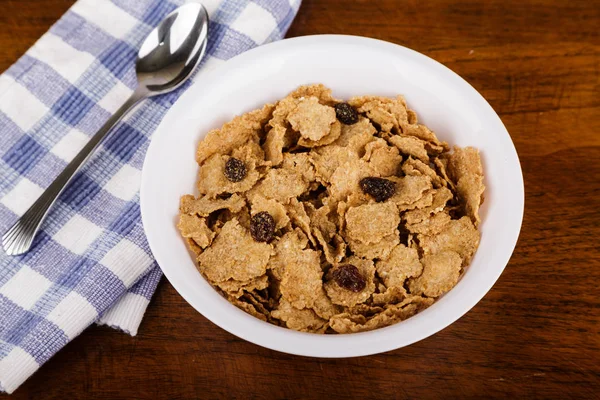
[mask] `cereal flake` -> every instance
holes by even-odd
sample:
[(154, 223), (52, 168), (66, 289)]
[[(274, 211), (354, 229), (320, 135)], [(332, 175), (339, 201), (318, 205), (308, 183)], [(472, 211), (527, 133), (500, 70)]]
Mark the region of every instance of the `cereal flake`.
[(443, 294), (455, 286), (459, 278), (462, 260), (458, 253), (451, 251), (442, 252), (426, 256), (422, 259), (423, 269), (422, 275), (414, 279), (409, 282), (409, 287), (412, 294), (423, 294), (429, 297), (437, 297)]
[(224, 224), (220, 232), (214, 240), (213, 244), (202, 253), (198, 258), (200, 270), (213, 282), (222, 282), (231, 279), (246, 281), (265, 274), (267, 265), (273, 248), (268, 244), (254, 241), (249, 232), (241, 226), (237, 220), (233, 219)]
[(313, 141), (317, 141), (329, 134), (332, 125), (336, 120), (335, 110), (331, 107), (319, 104), (319, 98), (311, 97), (301, 99), (294, 110), (289, 113), (287, 118), (293, 129), (299, 132), (303, 138)]

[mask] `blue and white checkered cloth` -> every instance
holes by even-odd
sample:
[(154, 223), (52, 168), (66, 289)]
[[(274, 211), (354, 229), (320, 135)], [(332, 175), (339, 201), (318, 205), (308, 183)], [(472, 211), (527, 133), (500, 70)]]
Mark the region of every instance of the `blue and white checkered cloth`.
[[(135, 335), (150, 299), (162, 275), (149, 250), (140, 220), (139, 191), (141, 168), (151, 135), (168, 109), (191, 82), (174, 93), (148, 100), (120, 124), (67, 188), (49, 214), (29, 254), (12, 258), (0, 252), (0, 390), (12, 392), (54, 354), (93, 322), (110, 325)], [(140, 44), (153, 27), (184, 0), (79, 0), (23, 57), (0, 77), (0, 232), (6, 231), (52, 181), (86, 142), (128, 97), (135, 87), (134, 62)], [(301, 0), (205, 0), (211, 21), (207, 55), (199, 73), (253, 47), (282, 38), (296, 14)]]

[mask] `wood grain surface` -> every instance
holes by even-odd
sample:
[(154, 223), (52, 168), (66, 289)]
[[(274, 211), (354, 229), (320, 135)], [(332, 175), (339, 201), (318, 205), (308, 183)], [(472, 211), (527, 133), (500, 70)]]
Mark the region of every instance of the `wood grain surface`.
[[(210, 323), (187, 304), (165, 279), (160, 285), (136, 338), (102, 327), (91, 327), (48, 362), (11, 397), (21, 399), (255, 398), (409, 398), (414, 399), (483, 398), (540, 398), (585, 399), (600, 398), (600, 41), (600, 2), (596, 0), (305, 0), (288, 36), (328, 33), (363, 35), (402, 44), (442, 62), (470, 82), (498, 112), (511, 135), (520, 156), (525, 180), (526, 203), (522, 232), (513, 257), (497, 284), (474, 309), (442, 332), (406, 348), (374, 356), (340, 360), (312, 359), (282, 354), (244, 342)], [(70, 0), (2, 0), (0, 16), (0, 70), (6, 69), (74, 2)]]

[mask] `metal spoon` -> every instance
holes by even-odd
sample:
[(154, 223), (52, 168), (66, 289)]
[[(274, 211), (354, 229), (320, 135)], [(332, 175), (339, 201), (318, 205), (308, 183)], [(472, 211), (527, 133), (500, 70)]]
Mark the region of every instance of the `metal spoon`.
[(180, 7), (167, 16), (147, 37), (139, 50), (136, 62), (136, 70), (138, 85), (135, 91), (125, 103), (99, 130), (30, 208), (23, 215), (2, 237), (2, 245), (8, 255), (18, 255), (26, 253), (31, 247), (33, 240), (49, 210), (75, 174), (88, 159), (114, 126), (138, 103), (144, 99), (169, 92), (181, 85), (190, 75), (204, 55), (206, 49), (208, 33), (208, 15), (205, 8), (200, 3), (189, 3)]

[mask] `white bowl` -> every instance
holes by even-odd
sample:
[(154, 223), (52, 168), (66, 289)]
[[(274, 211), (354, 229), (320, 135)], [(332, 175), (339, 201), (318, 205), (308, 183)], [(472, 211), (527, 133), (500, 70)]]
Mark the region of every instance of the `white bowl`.
[[(315, 357), (347, 357), (374, 354), (406, 346), (442, 330), (471, 309), (490, 289), (499, 277), (510, 258), (518, 237), (522, 220), (524, 201), (523, 179), (517, 154), (510, 137), (497, 114), (480, 94), (458, 75), (439, 63), (419, 53), (391, 43), (359, 37), (325, 35), (294, 38), (259, 47), (234, 58), (215, 70), (202, 74), (169, 111), (154, 135), (144, 163), (141, 191), (141, 209), (144, 226), (152, 252), (170, 282), (186, 301), (215, 324), (235, 335), (256, 344), (282, 352)], [(322, 83), (331, 88), (337, 98), (370, 94), (387, 96), (404, 95), (410, 108), (417, 112), (419, 119), (449, 143), (480, 148), (483, 160), (486, 190), (482, 208), (481, 241), (475, 257), (456, 287), (423, 312), (395, 325), (369, 332), (343, 335), (322, 335), (298, 332), (269, 324), (253, 317), (230, 304), (212, 288), (196, 269), (194, 262), (176, 228), (179, 199), (181, 195), (194, 192), (198, 168), (194, 159), (196, 146), (208, 130), (218, 127), (235, 116), (281, 98), (301, 84)]]

